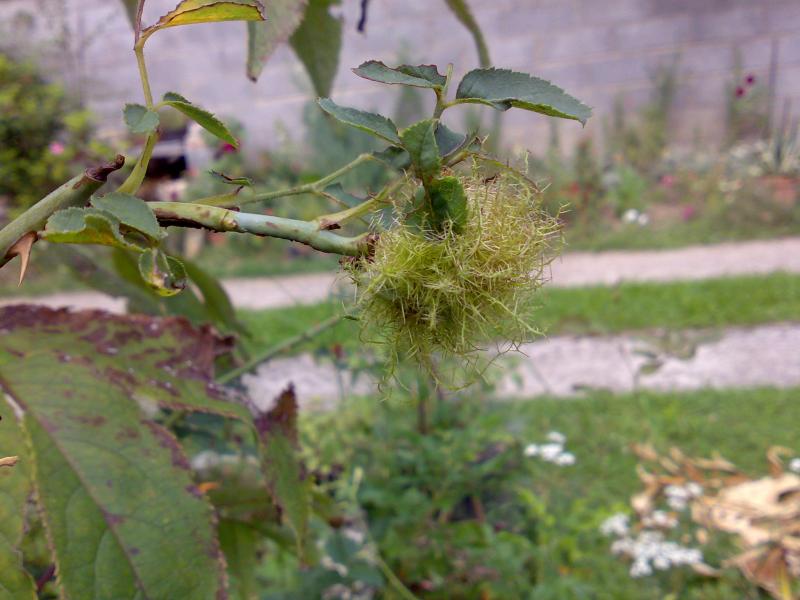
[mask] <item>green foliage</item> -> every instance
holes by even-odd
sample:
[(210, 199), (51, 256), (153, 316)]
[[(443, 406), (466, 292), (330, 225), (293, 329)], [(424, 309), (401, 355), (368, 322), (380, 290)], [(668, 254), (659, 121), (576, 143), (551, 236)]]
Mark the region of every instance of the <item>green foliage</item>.
[(138, 260), (139, 273), (146, 286), (159, 295), (164, 296), (172, 296), (181, 292), (186, 286), (187, 276), (182, 263), (177, 259), (168, 255), (156, 248), (151, 248), (141, 253)]
[[(31, 445), (19, 454), (33, 469), (40, 504), (59, 567), (58, 585), (64, 595), (83, 598), (85, 589), (96, 589), (104, 597), (129, 597), (136, 591), (150, 597), (214, 598), (223, 587), (221, 559), (212, 526), (211, 507), (194, 486), (184, 453), (172, 435), (156, 420), (160, 407), (206, 411), (246, 418), (247, 412), (217, 398), (206, 390), (219, 342), (210, 331), (197, 331), (178, 320), (158, 322), (139, 317), (113, 317), (98, 313), (73, 314), (41, 308), (13, 307), (0, 311), (0, 325), (6, 331), (0, 349), (0, 378), (3, 390), (26, 413), (22, 424)], [(171, 561), (153, 561), (163, 550), (171, 556)], [(43, 381), (41, 373), (51, 374)]]
[(290, 39), (290, 43), (294, 51), (308, 72), (314, 91), (318, 96), (325, 97), (330, 95), (338, 66), (339, 57), (342, 41), (342, 30), (343, 26), (341, 20), (330, 15), (329, 7), (340, 4), (340, 0), (309, 0), (307, 8), (300, 26), (295, 30)]
[(275, 0), (269, 3), (268, 19), (261, 21), (254, 21), (248, 22), (248, 46), (247, 75), (251, 80), (256, 81), (262, 72), (266, 62), (275, 49), (287, 41), (301, 23), (309, 0)]
[(396, 125), (389, 119), (381, 115), (368, 112), (353, 108), (340, 106), (328, 98), (321, 98), (318, 102), (320, 107), (326, 112), (338, 120), (346, 124), (381, 138), (391, 143), (396, 144), (400, 142)]
[(413, 125), (401, 132), (400, 139), (403, 147), (409, 154), (416, 177), (421, 180), (427, 186), (439, 171), (442, 165), (435, 135), (437, 121), (433, 119), (427, 119)]
[(194, 105), (182, 96), (173, 92), (169, 92), (164, 95), (162, 102), (165, 105), (174, 108), (198, 124), (211, 134), (234, 147), (238, 147), (238, 142), (226, 125), (211, 113)]
[(143, 134), (148, 134), (156, 131), (159, 124), (159, 118), (158, 113), (140, 104), (127, 104), (124, 109), (123, 114), (126, 125), (132, 133)]
[(377, 61), (368, 61), (353, 70), (355, 74), (366, 79), (388, 84), (398, 84), (416, 87), (437, 89), (441, 90), (447, 82), (447, 78), (439, 73), (435, 65), (422, 65), (416, 66), (402, 65), (395, 68), (388, 67), (384, 63)]
[(591, 114), (591, 109), (556, 86), (544, 80), (526, 74), (503, 69), (475, 69), (465, 75), (458, 87), (456, 98), (462, 102), (484, 104), (502, 111), (515, 107), (565, 119), (573, 119), (585, 124)]
[[(258, 364), (257, 358), (237, 366), (227, 344), (208, 327), (194, 329), (184, 320), (67, 312), (22, 306), (0, 309), (0, 388), (20, 411), (26, 446), (18, 453), (32, 467), (17, 470), (35, 490), (39, 518), (2, 532), (3, 584), (28, 592), (28, 571), (61, 597), (223, 598), (231, 588), (243, 599), (260, 595), (261, 550), (268, 540), (310, 571), (302, 586), (306, 598), (329, 594), (339, 586), (387, 588), (407, 598), (411, 594), (367, 541), (356, 542), (333, 530), (342, 519), (340, 499), (321, 494), (300, 456), (295, 395), (287, 389), (273, 410), (240, 395), (227, 395), (212, 383), (217, 358), (232, 378)], [(440, 114), (453, 105), (477, 101), (505, 111), (514, 106), (584, 121), (589, 110), (550, 84), (508, 71), (473, 71), (462, 81), (456, 101), (446, 101), (453, 66), (442, 76), (435, 65), (389, 67), (371, 60), (355, 70), (358, 75), (378, 81), (433, 89), (437, 100), (433, 115), (399, 131), (389, 118), (321, 99), (318, 105), (338, 123), (367, 132), (391, 145), (379, 152), (371, 148), (334, 172), (284, 190), (262, 190), (245, 173), (219, 168), (210, 185), (238, 189), (182, 201), (144, 203), (138, 196), (161, 131), (159, 109), (171, 107), (232, 147), (238, 141), (219, 119), (173, 91), (154, 102), (144, 52), (145, 41), (159, 29), (233, 20), (264, 21), (263, 5), (255, 0), (185, 0), (144, 30), (132, 4), (126, 5), (134, 22), (134, 50), (146, 104), (127, 104), (122, 115), (131, 132), (146, 136), (130, 175), (112, 193), (92, 195), (124, 161), (121, 157), (68, 182), (0, 232), (3, 264), (19, 254), (25, 270), (32, 243), (41, 238), (50, 243), (107, 246), (107, 266), (81, 250), (67, 247), (59, 259), (74, 266), (83, 279), (150, 312), (183, 314), (197, 322), (211, 321), (230, 331), (240, 329), (223, 287), (200, 268), (167, 253), (165, 227), (184, 226), (286, 239), (350, 258), (347, 271), (359, 286), (357, 301), (367, 328), (389, 343), (390, 367), (402, 352), (415, 357), (433, 373), (433, 353), (472, 358), (483, 343), (505, 335), (515, 344), (536, 331), (526, 320), (532, 293), (538, 289), (555, 225), (539, 208), (538, 189), (520, 175), (483, 177), (476, 166), (470, 176), (454, 169), (471, 156), (499, 164), (481, 153), (480, 141), (440, 125)], [(276, 43), (287, 35), (321, 96), (330, 92), (341, 42), (341, 22), (328, 12), (336, 0), (311, 0), (298, 26), (301, 3), (281, 5), (280, 23), (250, 26), (250, 72), (254, 78)], [(453, 521), (447, 536), (494, 552), (479, 557), (499, 566), (521, 555), (524, 539)], [(239, 210), (246, 204), (268, 205), (289, 196), (313, 197), (316, 202), (343, 204), (344, 209), (305, 220)], [(342, 178), (360, 165), (380, 160), (392, 166), (391, 178), (375, 191), (367, 185), (352, 191)], [(43, 523), (50, 547), (18, 539), (20, 530), (33, 534)], [(449, 3), (466, 25), (477, 32), (464, 3)], [(512, 596), (525, 585), (508, 580), (491, 588)], [(345, 569), (332, 577), (320, 551)], [(54, 583), (41, 570), (51, 563), (58, 566)], [(196, 289), (180, 297), (191, 279)]]
[(98, 156), (108, 155), (109, 149), (103, 144), (92, 140), (93, 128), (91, 116), (69, 97), (60, 85), (47, 83), (34, 64), (0, 53), (0, 196), (10, 208), (11, 216), (15, 216), (68, 179), (79, 169), (79, 165), (96, 161)]
[[(11, 467), (0, 467), (0, 598), (7, 600), (36, 598), (33, 580), (23, 567), (20, 547), (24, 532), (27, 497), (31, 491), (30, 480), (31, 461), (24, 460)], [(0, 430), (3, 442), (0, 448), (0, 456), (24, 454), (27, 443), (11, 406), (3, 400), (0, 404)]]

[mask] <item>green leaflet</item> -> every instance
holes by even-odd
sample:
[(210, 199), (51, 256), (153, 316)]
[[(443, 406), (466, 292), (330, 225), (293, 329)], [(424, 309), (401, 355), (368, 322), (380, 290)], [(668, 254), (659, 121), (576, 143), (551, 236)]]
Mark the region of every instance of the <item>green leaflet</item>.
[(323, 110), (338, 120), (346, 124), (381, 138), (393, 144), (399, 144), (400, 142), (396, 125), (389, 119), (381, 115), (353, 108), (339, 106), (335, 102), (328, 98), (319, 98), (318, 103)]
[(256, 81), (263, 70), (265, 64), (277, 47), (287, 41), (301, 23), (308, 0), (272, 0), (269, 4), (269, 11), (268, 20), (248, 23), (248, 44), (247, 75), (251, 80)]
[(111, 315), (95, 312), (72, 313), (31, 306), (0, 308), (0, 388), (25, 410), (24, 425), (34, 452), (20, 452), (22, 460), (34, 462), (38, 496), (59, 568), (58, 582), (65, 598), (170, 598), (215, 599), (224, 593), (224, 570), (213, 526), (211, 507), (194, 485), (183, 452), (171, 434), (152, 419), (160, 406), (213, 412), (248, 419), (247, 410), (216, 398), (210, 388), (213, 361), (223, 343), (210, 331), (194, 329), (185, 320)]
[(523, 73), (502, 69), (489, 68), (473, 70), (466, 74), (460, 83), (455, 97), (465, 102), (484, 104), (502, 111), (515, 107), (557, 117), (576, 120), (584, 124), (591, 115), (591, 109), (558, 87), (547, 81)]
[(391, 84), (396, 84), (435, 89), (442, 89), (448, 79), (439, 73), (435, 65), (423, 65), (415, 66), (403, 65), (393, 68), (381, 62), (372, 60), (364, 63), (356, 68), (352, 69), (355, 74), (363, 78), (382, 83)]
[(25, 507), (30, 490), (31, 462), (27, 446), (13, 410), (4, 398), (0, 394), (0, 458), (7, 456), (19, 456), (20, 460), (14, 467), (0, 467), (0, 600), (19, 600), (36, 598), (34, 582), (22, 566), (22, 558), (19, 547), (24, 531), (24, 519)]
[(456, 177), (448, 176), (433, 181), (428, 187), (428, 194), (430, 198), (431, 210), (431, 226), (434, 230), (441, 231), (448, 222), (455, 232), (459, 232), (466, 222), (468, 216), (466, 195), (462, 185)]
[(111, 214), (118, 219), (121, 225), (139, 232), (151, 240), (158, 241), (164, 238), (165, 234), (159, 225), (154, 213), (144, 201), (132, 195), (119, 192), (114, 192), (101, 196), (95, 196), (90, 200), (93, 207)]
[(257, 598), (258, 587), (256, 577), (256, 569), (258, 565), (257, 555), (262, 537), (258, 531), (248, 524), (232, 520), (222, 520), (218, 527), (220, 544), (225, 556), (229, 572), (231, 576), (231, 590), (234, 597), (243, 600), (251, 600)]
[(233, 146), (238, 147), (238, 141), (223, 122), (210, 112), (195, 105), (179, 94), (172, 92), (168, 92), (163, 96), (162, 103), (176, 109), (197, 123), (211, 134)]
[(435, 138), (440, 154), (443, 158), (448, 157), (464, 147), (471, 136), (454, 132), (440, 122), (435, 131)]
[(124, 120), (128, 128), (132, 133), (141, 134), (148, 134), (154, 132), (158, 127), (160, 121), (157, 113), (140, 104), (130, 103), (125, 105), (123, 112)]
[(295, 53), (303, 64), (310, 78), (316, 94), (322, 97), (326, 97), (330, 95), (338, 67), (339, 57), (342, 40), (342, 21), (331, 16), (328, 9), (332, 5), (338, 5), (340, 0), (309, 0), (303, 20), (290, 39), (290, 43)]
[(91, 244), (103, 245), (142, 252), (153, 243), (142, 236), (124, 233), (121, 229), (121, 223), (113, 214), (94, 208), (88, 208), (82, 209), (73, 207), (54, 213), (47, 222), (42, 238), (54, 243)]
[(167, 255), (157, 248), (152, 248), (140, 254), (138, 265), (140, 274), (146, 285), (160, 296), (172, 296), (181, 292), (186, 286), (186, 272), (181, 261)]
[(438, 172), (441, 167), (441, 160), (435, 134), (438, 120), (428, 119), (414, 124), (401, 132), (400, 136), (402, 145), (409, 154), (417, 175), (426, 185)]

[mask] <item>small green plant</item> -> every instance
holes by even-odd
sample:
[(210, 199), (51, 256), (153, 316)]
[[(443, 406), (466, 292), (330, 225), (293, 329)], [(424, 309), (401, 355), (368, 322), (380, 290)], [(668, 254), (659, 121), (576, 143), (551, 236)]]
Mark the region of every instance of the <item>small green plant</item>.
[(8, 205), (13, 218), (67, 178), (81, 164), (90, 163), (109, 151), (106, 145), (92, 139), (91, 115), (71, 101), (61, 86), (46, 82), (33, 63), (20, 61), (7, 54), (0, 53), (0, 202)]
[[(378, 330), (392, 357), (407, 353), (426, 366), (434, 354), (468, 356), (500, 335), (519, 343), (536, 332), (526, 317), (557, 227), (540, 209), (537, 188), (522, 174), (506, 168), (486, 177), (478, 165), (503, 166), (485, 152), (480, 138), (448, 129), (440, 120), (444, 112), (469, 103), (504, 111), (515, 108), (585, 123), (591, 109), (549, 82), (506, 69), (480, 68), (467, 72), (452, 93), (453, 66), (442, 72), (434, 65), (391, 67), (376, 61), (364, 62), (353, 73), (376, 83), (420, 88), (436, 98), (433, 114), (401, 130), (386, 116), (319, 99), (319, 107), (333, 119), (380, 139), (383, 149), (363, 153), (323, 177), (284, 189), (262, 190), (240, 174), (215, 173), (227, 191), (190, 200), (145, 202), (139, 195), (166, 111), (177, 111), (232, 148), (239, 144), (231, 129), (211, 113), (176, 92), (167, 91), (158, 99), (151, 87), (145, 56), (146, 41), (174, 27), (238, 20), (260, 28), (268, 13), (258, 0), (184, 0), (149, 27), (142, 26), (143, 0), (129, 4), (134, 25), (134, 49), (145, 103), (128, 103), (122, 113), (130, 132), (144, 136), (143, 147), (123, 182), (104, 190), (110, 175), (124, 166), (125, 156), (87, 170), (57, 188), (0, 230), (0, 267), (19, 256), (22, 277), (36, 241), (91, 248), (79, 256), (84, 276), (104, 282), (91, 247), (110, 247), (128, 288), (139, 300), (158, 294), (172, 302), (169, 312), (188, 312), (236, 331), (231, 307), (219, 284), (193, 265), (171, 254), (164, 242), (176, 228), (198, 228), (294, 241), (342, 257), (359, 290), (356, 315)], [(239, 598), (257, 597), (255, 559), (264, 536), (280, 541), (303, 566), (319, 560), (310, 538), (316, 499), (297, 455), (296, 402), (290, 389), (269, 412), (262, 403), (231, 395), (213, 380), (228, 382), (246, 370), (231, 363), (230, 341), (180, 319), (53, 311), (22, 306), (0, 310), (0, 386), (8, 399), (0, 426), (12, 433), (10, 454), (19, 455), (2, 509), (0, 589), (12, 589), (15, 599), (36, 597), (32, 575), (61, 597), (225, 598), (231, 586)], [(249, 206), (310, 194), (338, 207), (307, 220), (245, 211)], [(360, 199), (344, 190), (341, 178), (365, 164), (386, 164), (393, 174), (381, 188)], [(48, 550), (19, 556), (28, 527), (23, 510), (34, 487), (38, 511), (32, 521), (47, 530)], [(186, 455), (204, 448), (229, 454), (212, 474), (203, 461), (189, 462)], [(328, 2), (310, 2), (304, 21), (328, 22)], [(301, 23), (292, 37), (299, 54), (309, 49), (301, 40), (311, 32)], [(448, 3), (464, 22), (477, 27), (464, 2)]]

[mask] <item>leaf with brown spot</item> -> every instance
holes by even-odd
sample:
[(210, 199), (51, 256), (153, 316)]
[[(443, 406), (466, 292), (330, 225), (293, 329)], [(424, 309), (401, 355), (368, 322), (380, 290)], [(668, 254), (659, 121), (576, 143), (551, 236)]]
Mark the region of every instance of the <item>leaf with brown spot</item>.
[[(36, 598), (34, 582), (23, 566), (21, 553), (19, 549), (25, 526), (24, 516), (25, 507), (30, 490), (30, 473), (28, 468), (29, 462), (20, 462), (17, 455), (0, 459), (0, 466), (13, 467), (0, 469), (0, 598), (18, 599), (20, 600)], [(0, 393), (0, 452), (8, 451), (22, 452), (25, 447), (24, 436), (13, 410)]]
[[(73, 313), (41, 307), (13, 306), (0, 309), (0, 388), (24, 410), (23, 426), (34, 450), (32, 457), (15, 448), (22, 461), (33, 463), (39, 502), (59, 568), (58, 584), (64, 597), (81, 598), (91, 589), (97, 598), (215, 598), (225, 594), (225, 572), (210, 504), (194, 484), (187, 459), (174, 436), (142, 410), (143, 406), (179, 408), (225, 415), (249, 421), (249, 412), (212, 387), (214, 361), (219, 353), (230, 351), (229, 342), (218, 337), (210, 328), (196, 328), (180, 318), (157, 319), (139, 316), (114, 316), (98, 311)], [(0, 474), (17, 472), (18, 467), (0, 470)]]
[(262, 463), (268, 486), (275, 502), (281, 509), (286, 520), (294, 533), (299, 556), (303, 560), (306, 550), (310, 512), (309, 482), (304, 480), (302, 466), (297, 450), (298, 439), (297, 426), (297, 403), (293, 386), (290, 385), (277, 399), (273, 409), (255, 418), (256, 426), (261, 440), (262, 454)]

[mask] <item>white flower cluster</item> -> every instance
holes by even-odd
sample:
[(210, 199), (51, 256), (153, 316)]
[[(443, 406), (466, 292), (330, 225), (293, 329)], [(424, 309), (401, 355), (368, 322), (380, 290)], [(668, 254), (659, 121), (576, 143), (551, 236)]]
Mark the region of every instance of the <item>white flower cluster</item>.
[(624, 513), (617, 513), (604, 520), (600, 527), (600, 532), (607, 537), (623, 537), (628, 534), (630, 526), (629, 516)]
[(537, 457), (545, 461), (561, 466), (567, 466), (575, 464), (576, 458), (573, 454), (564, 450), (564, 445), (566, 441), (566, 437), (562, 434), (556, 431), (552, 431), (547, 434), (546, 438), (548, 442), (543, 444), (530, 444), (525, 447), (524, 452), (525, 456), (530, 457)]
[(790, 460), (788, 465), (788, 469), (793, 472), (796, 473), (800, 474), (800, 457), (797, 457)]
[(652, 575), (654, 570), (663, 571), (676, 567), (701, 563), (703, 559), (702, 552), (697, 549), (685, 547), (673, 542), (665, 540), (662, 532), (643, 530), (636, 538), (630, 537), (623, 537), (615, 541), (611, 547), (611, 552), (616, 555), (625, 555), (633, 560), (629, 573), (631, 577), (642, 577)]
[(637, 224), (641, 226), (645, 226), (649, 224), (650, 220), (649, 216), (645, 213), (639, 211), (633, 208), (627, 210), (623, 213), (622, 218), (623, 222), (630, 224)]
[(700, 496), (703, 492), (702, 487), (695, 482), (688, 482), (685, 486), (671, 485), (665, 487), (664, 492), (667, 504), (674, 510), (685, 510), (691, 500)]
[(642, 518), (642, 526), (657, 529), (671, 529), (677, 527), (678, 523), (678, 520), (667, 512), (660, 510), (656, 510)]

